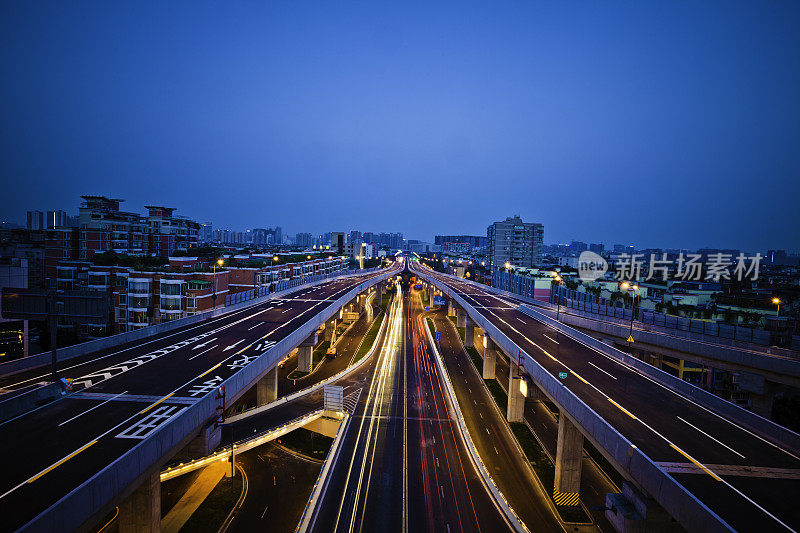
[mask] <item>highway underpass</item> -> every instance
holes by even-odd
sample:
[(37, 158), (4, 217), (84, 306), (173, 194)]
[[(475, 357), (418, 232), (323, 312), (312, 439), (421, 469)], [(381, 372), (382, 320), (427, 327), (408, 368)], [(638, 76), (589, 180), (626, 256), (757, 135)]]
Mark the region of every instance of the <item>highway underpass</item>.
[[(65, 377), (74, 378), (75, 391), (51, 403), (0, 424), (0, 449), (4, 458), (0, 486), (0, 510), (5, 518), (4, 529), (51, 530), (76, 529), (102, 516), (158, 473), (162, 464), (201, 433), (206, 437), (217, 412), (271, 372), (287, 352), (300, 344), (345, 303), (396, 271), (396, 266), (380, 271), (336, 279), (300, 288), (287, 295), (135, 343), (73, 359), (62, 370)], [(42, 379), (49, 373), (37, 369), (2, 378), (4, 388), (20, 387)], [(226, 398), (221, 398), (221, 386), (226, 388)]]
[[(414, 264), (413, 270), (454, 299), (460, 300), (464, 325), (472, 329), (478, 321), (499, 338), (490, 339), (508, 351), (517, 377), (521, 361), (524, 376), (556, 403), (567, 416), (560, 419), (559, 441), (575, 444), (588, 437), (628, 479), (642, 503), (651, 495), (689, 530), (750, 530), (758, 528), (795, 531), (800, 523), (800, 511), (788, 494), (800, 494), (800, 458), (797, 451), (753, 431), (737, 420), (724, 416), (627, 365), (522, 312), (517, 301), (493, 294), (490, 289), (440, 274)], [(579, 445), (566, 446), (559, 453), (562, 491), (580, 491)], [(520, 392), (509, 397), (509, 419), (519, 419), (525, 401)], [(518, 378), (507, 388), (513, 392), (520, 390)], [(618, 443), (613, 449), (604, 449), (603, 443)], [(566, 373), (566, 379), (559, 379), (559, 373)]]

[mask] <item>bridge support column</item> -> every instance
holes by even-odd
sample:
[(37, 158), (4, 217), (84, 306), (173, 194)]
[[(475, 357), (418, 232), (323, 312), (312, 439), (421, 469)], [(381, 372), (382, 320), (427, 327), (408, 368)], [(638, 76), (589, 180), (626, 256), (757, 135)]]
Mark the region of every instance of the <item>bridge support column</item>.
[(382, 282), (376, 285), (376, 302), (380, 307), (382, 304), (384, 291), (383, 284)]
[(222, 434), (222, 429), (215, 424), (211, 423), (203, 428), (198, 436), (191, 440), (187, 446), (177, 454), (188, 459), (195, 459), (208, 456), (221, 442)]
[(333, 332), (335, 331), (337, 323), (336, 317), (334, 316), (325, 323), (324, 340), (331, 342), (333, 338)]
[(462, 309), (458, 309), (457, 312), (457, 327), (466, 327), (466, 320), (467, 316), (465, 311)]
[(518, 363), (510, 359), (509, 374), (508, 396), (507, 413), (507, 420), (510, 422), (523, 422), (524, 408), (525, 398), (520, 390), (520, 375)]
[(582, 461), (583, 435), (566, 415), (562, 409), (559, 416), (555, 474), (554, 499), (557, 505), (578, 505), (578, 496), (580, 488), (580, 484)]
[(455, 316), (456, 316), (456, 310), (455, 305), (452, 299), (448, 299), (448, 308), (447, 315), (448, 317)]
[(261, 406), (276, 400), (278, 391), (278, 368), (276, 367), (271, 370), (258, 381), (256, 385), (257, 401), (257, 406)]
[(161, 518), (161, 508), (160, 477), (158, 471), (148, 478), (129, 496), (119, 505), (119, 517), (118, 521), (120, 533), (155, 533), (160, 532)]
[(483, 368), (482, 375), (483, 379), (495, 379), (496, 375), (496, 370), (497, 346), (493, 340), (486, 334), (484, 337), (484, 349)]
[(298, 346), (298, 361), (297, 370), (303, 372), (310, 372), (312, 363), (313, 353), (314, 346), (317, 344), (318, 337), (317, 336), (317, 332), (315, 332)]
[(466, 347), (474, 346), (475, 327), (475, 323), (469, 316), (465, 316), (465, 341), (464, 343)]
[(771, 419), (774, 399), (777, 391), (779, 387), (776, 383), (770, 382), (765, 379), (760, 393), (752, 392), (750, 394), (750, 398), (751, 410), (755, 413), (767, 419)]

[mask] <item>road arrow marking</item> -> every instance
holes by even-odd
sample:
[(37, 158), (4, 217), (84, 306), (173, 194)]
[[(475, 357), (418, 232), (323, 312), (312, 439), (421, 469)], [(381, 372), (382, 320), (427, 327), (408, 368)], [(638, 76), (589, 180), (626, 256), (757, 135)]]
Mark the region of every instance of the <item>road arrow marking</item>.
[(242, 343), (243, 341), (244, 343), (244, 339), (241, 340), (223, 349), (225, 350), (222, 351), (227, 351)]
[(204, 347), (208, 345), (215, 340), (217, 339), (215, 338), (213, 338), (203, 343), (197, 345), (192, 349), (195, 350)]

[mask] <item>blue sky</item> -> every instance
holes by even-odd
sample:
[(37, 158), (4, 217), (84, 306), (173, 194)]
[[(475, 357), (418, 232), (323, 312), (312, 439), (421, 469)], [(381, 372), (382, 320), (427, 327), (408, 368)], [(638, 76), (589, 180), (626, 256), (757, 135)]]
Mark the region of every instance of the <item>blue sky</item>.
[(217, 3), (7, 2), (0, 4), (0, 168), (2, 217), (23, 222), (26, 209), (76, 209), (81, 194), (105, 194), (126, 199), (126, 208), (142, 212), (144, 204), (161, 203), (179, 208), (178, 213), (233, 229), (280, 225), (288, 232), (345, 230), (402, 231), (410, 238), (432, 239), (434, 234), (483, 233), (490, 222), (518, 213), (527, 220), (545, 223), (545, 242), (577, 240), (673, 247), (800, 248), (800, 148), (800, 2), (711, 2), (321, 3), (299, 2)]

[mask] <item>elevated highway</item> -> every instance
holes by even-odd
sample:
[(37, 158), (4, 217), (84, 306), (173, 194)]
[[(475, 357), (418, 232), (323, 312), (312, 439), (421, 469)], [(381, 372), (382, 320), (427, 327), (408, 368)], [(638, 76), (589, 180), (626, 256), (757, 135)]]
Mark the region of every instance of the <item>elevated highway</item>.
[[(130, 495), (140, 507), (155, 495), (160, 467), (182, 448), (199, 440), (200, 447), (213, 448), (220, 435), (214, 422), (223, 408), (266, 377), (277, 376), (275, 366), (290, 350), (307, 345), (319, 327), (360, 294), (398, 272), (396, 266), (384, 270), (329, 281), (288, 294), (131, 345), (103, 350), (72, 361), (64, 374), (75, 379), (75, 391), (58, 400), (0, 424), (0, 452), (4, 458), (0, 480), (0, 511), (5, 518), (4, 529), (40, 531), (76, 530), (109, 511)], [(37, 377), (34, 370), (5, 378), (3, 386), (11, 389)]]
[[(627, 359), (625, 354), (539, 314), (524, 312), (518, 303), (484, 288), (413, 265), (413, 271), (452, 299), (461, 308), (459, 322), (469, 330), (477, 326), (484, 330), (491, 345), (489, 351), (501, 349), (508, 354), (513, 366), (509, 382), (509, 420), (519, 420), (525, 403), (519, 382), (526, 381), (532, 394), (544, 394), (567, 416), (560, 417), (556, 472), (556, 490), (566, 494), (580, 492), (580, 451), (585, 437), (630, 481), (625, 497), (611, 497), (609, 504), (628, 505), (641, 524), (649, 524), (648, 498), (653, 498), (689, 531), (750, 530), (757, 528), (796, 531), (800, 525), (800, 510), (786, 494), (800, 494), (800, 455), (796, 449), (797, 435), (753, 414), (701, 391), (653, 368)], [(618, 526), (624, 531), (627, 518), (616, 517)]]

